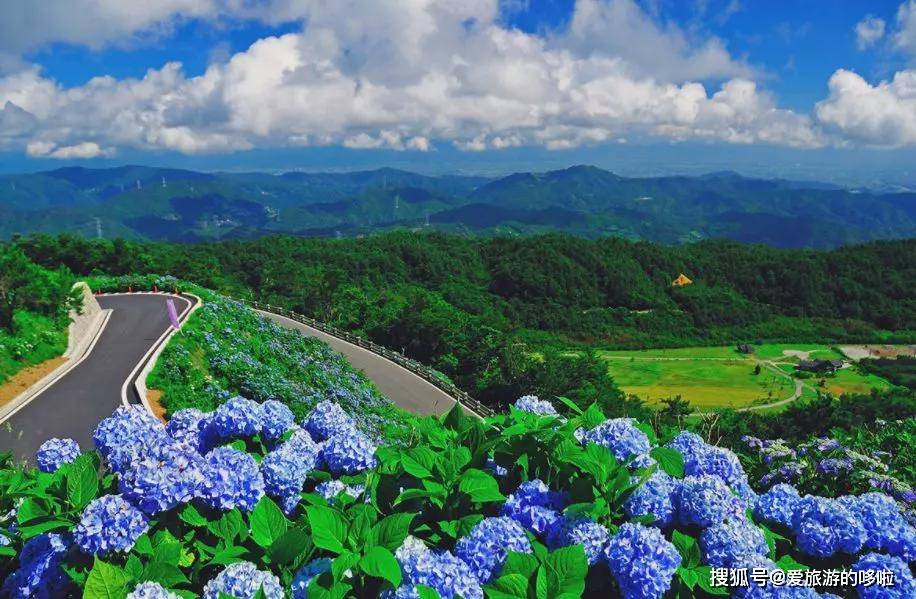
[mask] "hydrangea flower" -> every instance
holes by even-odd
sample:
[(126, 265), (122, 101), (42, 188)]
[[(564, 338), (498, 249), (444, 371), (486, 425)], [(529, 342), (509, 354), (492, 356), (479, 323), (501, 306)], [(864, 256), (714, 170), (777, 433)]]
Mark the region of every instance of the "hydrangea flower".
[(280, 499), (284, 504), (284, 511), (291, 512), (299, 502), (299, 495), (309, 472), (317, 467), (320, 448), (311, 438), (305, 430), (299, 429), (288, 440), (265, 456), (260, 465), (261, 472), (264, 480), (266, 492), (273, 497)]
[(559, 417), (559, 414), (551, 403), (545, 400), (540, 400), (537, 396), (531, 395), (519, 397), (513, 405), (516, 409), (538, 415)]
[(75, 440), (68, 438), (52, 438), (42, 443), (36, 454), (36, 460), (39, 470), (46, 473), (54, 473), (62, 464), (71, 463), (80, 455), (80, 448)]
[(318, 441), (323, 441), (339, 434), (343, 434), (355, 429), (356, 425), (350, 416), (336, 403), (325, 400), (316, 404), (303, 423), (303, 427)]
[(748, 556), (733, 567), (740, 569), (745, 569), (749, 572), (748, 586), (738, 586), (732, 589), (732, 597), (739, 599), (821, 599), (820, 595), (810, 587), (793, 587), (782, 585), (775, 585), (768, 580), (762, 585), (751, 579), (750, 574), (754, 569), (764, 570), (770, 573), (780, 569), (773, 561), (766, 557), (755, 554)]
[(859, 599), (910, 599), (916, 595), (916, 585), (908, 564), (898, 557), (882, 555), (875, 553), (870, 553), (858, 559), (854, 564), (852, 569), (856, 571), (879, 571), (888, 570), (894, 574), (894, 586), (881, 586), (875, 585), (869, 586), (861, 585), (857, 587)]
[(211, 448), (204, 443), (208, 436), (206, 432), (210, 422), (209, 415), (195, 408), (187, 408), (175, 412), (166, 425), (167, 432), (176, 442), (188, 445), (203, 454)]
[(487, 583), (498, 575), (509, 552), (531, 553), (532, 549), (529, 539), (518, 522), (508, 517), (490, 517), (481, 521), (472, 528), (469, 534), (458, 541), (455, 547), (455, 554), (468, 565), (476, 578), (482, 583)]
[(867, 536), (864, 526), (853, 513), (836, 500), (808, 495), (801, 499), (796, 507), (792, 526), (796, 536), (796, 544), (803, 553), (821, 558), (829, 557), (838, 552), (854, 554), (861, 550), (866, 540)]
[(139, 405), (120, 406), (113, 415), (101, 421), (93, 433), (93, 440), (100, 453), (107, 461), (112, 470), (119, 473), (127, 470), (136, 458), (146, 452), (149, 448), (168, 443), (170, 439), (164, 425), (156, 418)]
[(374, 467), (376, 463), (375, 452), (377, 447), (366, 435), (354, 428), (334, 435), (324, 442), (321, 452), (321, 457), (331, 472), (353, 474)]
[(308, 587), (312, 580), (324, 573), (330, 571), (332, 562), (331, 558), (317, 558), (304, 565), (295, 575), (291, 585), (291, 599), (308, 599)]
[(497, 477), (505, 477), (508, 473), (508, 469), (504, 467), (499, 465), (493, 458), (488, 458), (486, 462), (486, 469), (492, 474)]
[(67, 536), (59, 534), (45, 533), (32, 538), (24, 544), (19, 556), (19, 567), (7, 577), (0, 589), (0, 596), (9, 597), (13, 599), (51, 599), (66, 595), (70, 580), (61, 567), (69, 546), (69, 540)]
[(204, 502), (211, 507), (223, 510), (230, 510), (237, 507), (244, 511), (251, 511), (264, 494), (265, 484), (257, 463), (249, 454), (229, 447), (220, 447), (211, 451), (205, 458), (204, 474), (205, 478), (202, 486), (201, 497)]
[(619, 585), (623, 597), (627, 599), (659, 599), (666, 593), (670, 586), (674, 574), (681, 562), (681, 556), (675, 547), (667, 541), (658, 529), (625, 522), (609, 541), (605, 552), (609, 569)]
[(563, 509), (567, 503), (565, 495), (551, 490), (540, 479), (534, 479), (521, 484), (515, 492), (508, 497), (502, 508), (501, 515), (510, 517), (526, 528), (537, 534), (542, 534), (561, 517), (559, 511)]
[(786, 483), (779, 483), (758, 497), (754, 510), (755, 517), (766, 522), (775, 523), (787, 527), (791, 527), (794, 513), (801, 498), (796, 488)]
[(852, 512), (865, 529), (866, 537), (864, 545), (867, 549), (880, 550), (908, 561), (916, 561), (916, 529), (909, 524), (892, 498), (882, 493), (871, 492), (858, 496), (850, 496), (840, 497), (837, 501)]
[(350, 486), (339, 480), (332, 480), (323, 482), (316, 486), (315, 491), (330, 503), (339, 495), (344, 492), (351, 497), (356, 498), (360, 496), (364, 490), (363, 485)]
[(728, 518), (744, 517), (744, 506), (741, 500), (732, 494), (720, 477), (708, 475), (704, 476), (689, 476), (683, 479), (673, 493), (673, 500), (678, 519), (684, 525), (696, 525), (704, 528), (723, 522)]
[(224, 438), (243, 437), (249, 438), (261, 431), (263, 417), (261, 405), (256, 402), (237, 395), (219, 406), (213, 413), (211, 425), (218, 435)]
[(126, 599), (180, 599), (179, 596), (169, 591), (156, 582), (147, 581), (139, 584), (126, 597)]
[(149, 515), (154, 515), (190, 501), (199, 495), (204, 481), (203, 468), (203, 459), (194, 449), (172, 443), (150, 448), (145, 454), (136, 459), (132, 467), (123, 472), (119, 479), (119, 489), (124, 496)]
[(129, 552), (138, 538), (148, 530), (148, 522), (144, 513), (132, 505), (120, 495), (106, 495), (93, 500), (84, 510), (74, 532), (74, 541), (85, 553), (103, 556), (111, 552)]
[(644, 516), (655, 516), (655, 521), (651, 524), (663, 528), (669, 526), (673, 520), (675, 512), (672, 497), (674, 491), (678, 485), (678, 481), (659, 469), (647, 480), (631, 494), (624, 505), (625, 514), (631, 519)]
[(835, 477), (849, 472), (853, 467), (853, 461), (847, 458), (842, 459), (832, 458), (826, 458), (819, 461), (816, 467), (816, 472), (823, 475)]
[(262, 420), (260, 432), (262, 438), (268, 441), (273, 441), (279, 438), (291, 428), (295, 425), (295, 418), (291, 410), (284, 404), (275, 400), (269, 400), (261, 404)]
[(687, 431), (682, 431), (668, 444), (669, 448), (677, 449), (683, 456), (685, 468), (685, 475), (690, 476), (718, 476), (728, 485), (738, 492), (740, 496), (746, 500), (752, 499), (752, 492), (745, 473), (736, 454), (725, 448), (709, 445), (697, 434)]
[(585, 433), (583, 441), (595, 443), (608, 449), (618, 460), (623, 461), (638, 455), (648, 453), (651, 448), (651, 444), (645, 433), (635, 426), (635, 420), (631, 418), (616, 418), (607, 420)]
[(401, 567), (404, 579), (403, 585), (388, 596), (399, 599), (416, 596), (415, 585), (425, 585), (437, 591), (442, 599), (451, 599), (458, 597), (465, 599), (483, 599), (484, 595), (480, 582), (468, 570), (468, 566), (464, 561), (447, 551), (431, 551), (421, 540), (408, 536), (400, 548), (394, 554)]
[(261, 589), (267, 599), (284, 599), (285, 595), (279, 579), (269, 572), (258, 570), (255, 564), (243, 561), (231, 564), (225, 568), (205, 585), (202, 597), (206, 599), (219, 599), (219, 594), (223, 593), (237, 599), (252, 599)]
[(610, 536), (609, 531), (604, 526), (584, 517), (574, 518), (563, 517), (552, 525), (547, 535), (547, 543), (550, 548), (556, 548), (574, 545), (582, 545), (585, 551), (590, 566), (594, 565), (604, 557), (604, 551)]
[(705, 529), (700, 536), (699, 542), (704, 563), (713, 567), (728, 568), (754, 555), (766, 556), (768, 552), (768, 547), (765, 536), (761, 530), (746, 519), (734, 519)]

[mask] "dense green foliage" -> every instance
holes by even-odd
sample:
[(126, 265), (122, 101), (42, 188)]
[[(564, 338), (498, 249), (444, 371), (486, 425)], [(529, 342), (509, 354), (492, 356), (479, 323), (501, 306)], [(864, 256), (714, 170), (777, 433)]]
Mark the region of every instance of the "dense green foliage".
[(910, 356), (899, 356), (895, 358), (882, 358), (861, 360), (858, 364), (859, 368), (867, 372), (884, 378), (896, 385), (906, 387), (912, 390), (916, 391), (916, 357)]

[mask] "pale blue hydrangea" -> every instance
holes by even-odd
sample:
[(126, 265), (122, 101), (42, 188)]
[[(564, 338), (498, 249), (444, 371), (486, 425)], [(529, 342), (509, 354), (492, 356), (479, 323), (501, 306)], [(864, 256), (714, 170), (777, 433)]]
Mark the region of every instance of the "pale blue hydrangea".
[(672, 496), (678, 485), (678, 481), (659, 469), (651, 475), (649, 479), (634, 491), (624, 504), (625, 514), (631, 519), (644, 516), (652, 516), (656, 519), (651, 524), (663, 528), (672, 524), (675, 513)]
[(561, 518), (559, 512), (567, 505), (568, 501), (564, 494), (550, 490), (545, 483), (538, 479), (534, 479), (521, 484), (516, 491), (507, 498), (501, 510), (501, 515), (509, 517), (520, 523), (524, 527), (539, 535), (545, 533), (549, 527)]
[(704, 563), (713, 567), (728, 568), (754, 555), (766, 556), (768, 552), (768, 546), (763, 531), (746, 519), (736, 519), (712, 526), (704, 530), (700, 536), (699, 543)]
[(861, 585), (857, 587), (858, 599), (911, 599), (916, 596), (916, 585), (908, 564), (898, 557), (890, 556), (874, 553), (870, 553), (858, 559), (853, 566), (853, 570), (860, 571), (889, 571), (893, 573), (894, 579), (894, 586), (881, 586), (875, 585), (869, 586)]
[(126, 599), (180, 599), (180, 597), (166, 589), (158, 583), (150, 581), (139, 583), (126, 597)]
[(0, 596), (16, 599), (52, 599), (66, 595), (71, 581), (61, 567), (70, 543), (68, 536), (54, 533), (45, 533), (32, 538), (24, 544), (19, 556), (19, 567), (7, 577), (0, 588)]
[(484, 584), (498, 576), (509, 552), (532, 553), (530, 541), (519, 523), (509, 517), (489, 517), (479, 522), (472, 528), (469, 534), (458, 541), (455, 547), (455, 554), (468, 565), (476, 578)]
[(788, 528), (792, 526), (793, 517), (801, 498), (796, 488), (786, 483), (781, 483), (774, 486), (758, 497), (754, 510), (754, 514), (757, 519), (766, 522), (778, 524)]
[(295, 417), (291, 410), (284, 404), (275, 400), (269, 400), (261, 404), (262, 420), (260, 432), (262, 438), (267, 441), (274, 441), (278, 439), (295, 425)]
[(339, 473), (354, 474), (376, 466), (375, 452), (377, 447), (368, 436), (355, 429), (351, 429), (331, 436), (322, 446), (321, 458), (331, 472)]
[(670, 588), (673, 576), (681, 562), (681, 556), (677, 550), (661, 533), (657, 528), (630, 523), (624, 523), (615, 535), (611, 537), (605, 552), (609, 569), (617, 582), (623, 599), (660, 599)]
[(244, 511), (251, 511), (264, 494), (265, 484), (257, 463), (249, 454), (229, 447), (220, 447), (211, 451), (205, 458), (204, 475), (205, 479), (202, 486), (201, 499), (211, 507), (223, 510), (230, 510), (236, 507)]
[(71, 463), (80, 455), (80, 448), (75, 440), (68, 438), (51, 438), (43, 443), (39, 448), (36, 454), (36, 460), (39, 470), (46, 473), (54, 473), (62, 464)]
[(543, 416), (552, 416), (559, 417), (559, 414), (554, 407), (549, 401), (539, 399), (536, 395), (526, 395), (517, 399), (513, 406), (519, 410)]
[(338, 497), (341, 493), (345, 493), (353, 498), (357, 498), (363, 493), (364, 489), (362, 485), (351, 486), (339, 480), (329, 480), (316, 485), (315, 492), (322, 496), (326, 501), (331, 502)]
[(170, 442), (170, 438), (163, 424), (141, 406), (120, 406), (113, 415), (101, 421), (93, 433), (93, 440), (100, 453), (107, 461), (112, 470), (119, 473), (129, 468), (136, 458), (146, 452), (149, 448)]
[(332, 560), (326, 557), (314, 559), (302, 567), (295, 575), (291, 585), (291, 599), (308, 599), (308, 587), (312, 580), (322, 574), (331, 570)]
[(204, 463), (202, 457), (192, 448), (173, 443), (153, 447), (135, 460), (131, 467), (123, 472), (119, 478), (119, 489), (124, 496), (149, 515), (154, 515), (190, 501), (200, 495), (204, 481)]
[(502, 478), (508, 474), (508, 469), (500, 465), (492, 458), (488, 458), (486, 462), (486, 468), (493, 476)]
[(846, 496), (838, 498), (838, 502), (852, 512), (864, 528), (866, 533), (865, 548), (882, 551), (901, 558), (908, 562), (916, 560), (916, 528), (910, 525), (893, 498), (883, 493), (871, 492), (858, 496)]
[(839, 552), (855, 554), (861, 550), (866, 540), (867, 536), (864, 526), (853, 513), (836, 500), (808, 495), (800, 500), (795, 511), (792, 528), (796, 536), (796, 545), (803, 553), (821, 558), (827, 558)]
[(447, 551), (432, 551), (420, 540), (409, 536), (395, 553), (402, 570), (404, 580), (402, 586), (387, 596), (399, 599), (416, 596), (415, 585), (425, 585), (435, 590), (442, 599), (454, 599), (458, 597), (465, 599), (483, 599), (484, 595), (480, 581), (469, 572), (468, 563)]
[(75, 527), (74, 536), (75, 543), (86, 553), (103, 556), (113, 552), (129, 552), (138, 538), (148, 530), (148, 522), (145, 515), (120, 495), (105, 495), (94, 500), (83, 510), (79, 524)]
[(219, 594), (223, 593), (237, 599), (252, 599), (261, 589), (267, 599), (284, 599), (285, 594), (277, 576), (265, 571), (258, 570), (255, 564), (243, 561), (231, 564), (225, 568), (205, 585), (202, 597), (206, 599), (219, 599)]
[(585, 433), (584, 441), (598, 444), (610, 450), (617, 460), (624, 461), (636, 456), (648, 453), (651, 449), (651, 444), (645, 433), (635, 426), (635, 420), (631, 418), (616, 418), (607, 420)]
[(689, 526), (694, 525), (704, 528), (723, 522), (728, 518), (744, 517), (744, 506), (742, 501), (731, 492), (722, 479), (716, 476), (688, 476), (680, 482), (673, 494), (673, 500), (677, 517), (681, 524)]
[(336, 403), (325, 400), (316, 404), (303, 423), (303, 427), (318, 441), (323, 441), (339, 434), (344, 434), (356, 428), (355, 421)]
[(320, 448), (311, 438), (305, 430), (298, 429), (291, 437), (277, 448), (266, 455), (259, 466), (265, 483), (265, 491), (271, 496), (281, 500), (284, 505), (284, 511), (291, 512), (299, 502), (299, 496), (308, 474), (317, 467)]
[(563, 517), (552, 525), (547, 535), (547, 545), (554, 549), (574, 545), (582, 545), (587, 556), (589, 565), (594, 565), (604, 558), (604, 551), (607, 545), (610, 535), (607, 528), (586, 517)]
[(244, 437), (249, 438), (259, 433), (261, 429), (263, 417), (261, 405), (254, 401), (240, 396), (236, 396), (223, 403), (213, 412), (211, 425), (218, 435), (224, 438)]

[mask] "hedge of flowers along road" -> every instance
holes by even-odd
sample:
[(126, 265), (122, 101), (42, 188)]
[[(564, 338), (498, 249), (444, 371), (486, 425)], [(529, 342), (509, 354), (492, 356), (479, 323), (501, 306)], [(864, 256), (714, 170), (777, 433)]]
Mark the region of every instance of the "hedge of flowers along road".
[[(120, 408), (96, 427), (94, 452), (57, 438), (44, 443), (35, 459), (41, 469), (4, 468), (0, 473), (2, 595), (14, 597), (227, 597), (544, 598), (619, 596), (638, 599), (724, 595), (730, 591), (711, 584), (713, 568), (755, 568), (779, 581), (782, 569), (850, 569), (871, 574), (855, 587), (812, 588), (749, 584), (730, 589), (734, 597), (827, 597), (828, 592), (864, 598), (914, 598), (916, 587), (909, 565), (916, 557), (916, 534), (889, 496), (877, 493), (831, 499), (802, 495), (785, 483), (757, 496), (735, 455), (686, 431), (660, 446), (649, 429), (630, 419), (605, 419), (596, 406), (564, 420), (548, 402), (523, 397), (508, 413), (482, 421), (454, 411), (439, 419), (417, 419), (415, 439), (408, 445), (387, 445), (362, 430), (353, 416), (333, 401), (321, 401), (301, 420), (282, 403), (234, 397), (211, 412), (182, 409), (165, 425), (139, 408)], [(877, 576), (894, 586), (865, 584)]]

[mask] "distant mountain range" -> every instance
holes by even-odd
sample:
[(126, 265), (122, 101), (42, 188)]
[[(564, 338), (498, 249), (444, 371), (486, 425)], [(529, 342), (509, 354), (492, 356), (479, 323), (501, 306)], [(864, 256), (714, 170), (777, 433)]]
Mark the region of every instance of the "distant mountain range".
[(394, 169), (341, 173), (210, 173), (136, 166), (107, 169), (65, 168), (40, 173), (0, 176), (0, 238), (39, 232), (193, 242), (229, 238), (246, 238), (277, 233), (314, 236), (354, 235), (395, 228), (424, 228), (478, 235), (508, 235), (560, 231), (588, 237), (613, 235), (675, 244), (714, 237), (786, 247), (832, 247), (877, 239), (916, 236), (916, 193), (881, 193), (850, 190), (820, 183), (754, 179), (727, 172), (691, 177), (625, 178), (595, 167), (582, 166), (542, 173), (519, 173), (496, 179), (467, 176), (427, 176)]

